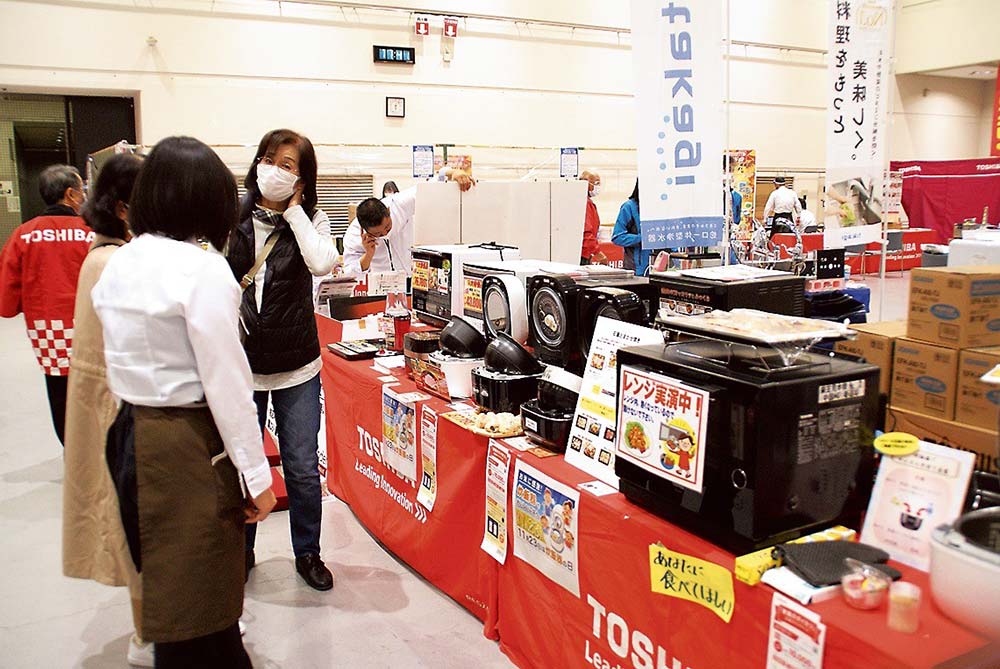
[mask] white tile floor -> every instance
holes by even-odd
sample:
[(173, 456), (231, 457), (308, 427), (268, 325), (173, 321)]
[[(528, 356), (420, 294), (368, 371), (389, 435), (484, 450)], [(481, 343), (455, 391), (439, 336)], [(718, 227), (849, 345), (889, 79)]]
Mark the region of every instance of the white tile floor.
[[(257, 548), (258, 565), (248, 585), (246, 607), (249, 630), (245, 640), (256, 667), (335, 668), (426, 667), (491, 669), (512, 667), (493, 642), (483, 638), (479, 622), (380, 548), (341, 502), (332, 499), (324, 506), (323, 555), (338, 579), (331, 593), (316, 593), (297, 580), (289, 549), (287, 513), (274, 514), (259, 530)], [(16, 668), (82, 667), (89, 669), (123, 667), (132, 622), (126, 591), (62, 577), (60, 552), (62, 452), (51, 428), (43, 382), (19, 319), (0, 320), (0, 436), (0, 635), (0, 666)], [(886, 278), (885, 314), (888, 320), (905, 317), (908, 276)], [(873, 320), (879, 320), (878, 278), (864, 279), (872, 289)]]

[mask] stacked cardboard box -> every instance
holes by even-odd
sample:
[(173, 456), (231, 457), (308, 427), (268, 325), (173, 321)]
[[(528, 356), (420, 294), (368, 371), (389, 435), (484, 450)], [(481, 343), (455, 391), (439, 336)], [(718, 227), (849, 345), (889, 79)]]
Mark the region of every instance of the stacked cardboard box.
[(947, 443), (980, 453), (990, 469), (996, 467), (997, 431), (1000, 420), (1000, 389), (981, 382), (980, 378), (1000, 362), (1000, 266), (921, 268), (912, 270), (906, 337), (897, 338), (894, 348), (887, 429), (904, 429), (923, 439)]
[(880, 394), (888, 395), (891, 384), (895, 343), (897, 339), (906, 335), (907, 321), (889, 321), (877, 323), (856, 324), (849, 327), (858, 333), (854, 339), (837, 342), (835, 346), (837, 352), (845, 353), (863, 358), (868, 362), (879, 367), (881, 371), (880, 380)]

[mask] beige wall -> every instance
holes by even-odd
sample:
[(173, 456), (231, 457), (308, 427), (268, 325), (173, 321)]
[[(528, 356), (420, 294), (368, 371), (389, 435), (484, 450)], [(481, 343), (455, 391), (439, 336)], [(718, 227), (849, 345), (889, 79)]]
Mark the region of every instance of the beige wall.
[(895, 52), (898, 73), (914, 73), (1000, 61), (1000, 40), (996, 37), (1000, 26), (1000, 3), (996, 0), (901, 0)]
[[(372, 172), (378, 189), (387, 177), (408, 184), (410, 143), (455, 143), (454, 153), (472, 153), (477, 175), (487, 178), (551, 177), (557, 173), (557, 146), (586, 146), (580, 162), (601, 172), (605, 184), (598, 203), (603, 222), (611, 223), (635, 179), (630, 39), (627, 33), (480, 19), (462, 20), (451, 63), (443, 62), (440, 19), (433, 19), (431, 37), (415, 37), (410, 14), (246, 0), (153, 0), (137, 4), (130, 0), (23, 2), (0, 0), (0, 88), (41, 92), (131, 92), (137, 95), (138, 139), (147, 144), (174, 133), (192, 134), (215, 146), (232, 167), (243, 170), (261, 133), (276, 126), (296, 127), (314, 139), (324, 172)], [(826, 44), (826, 0), (758, 0), (730, 3), (733, 41), (767, 46), (735, 45), (731, 51), (730, 146), (756, 148), (762, 170), (796, 173), (807, 191), (818, 188), (825, 152), (825, 59), (819, 52)], [(891, 147), (892, 157), (967, 157), (981, 152), (981, 89), (926, 78), (901, 80)], [(626, 0), (480, 0), (404, 0), (409, 6), (625, 28), (630, 24)], [(372, 43), (416, 46), (416, 67), (372, 64)], [(386, 95), (406, 97), (406, 120), (384, 118)], [(155, 47), (147, 46), (147, 35), (157, 38)]]

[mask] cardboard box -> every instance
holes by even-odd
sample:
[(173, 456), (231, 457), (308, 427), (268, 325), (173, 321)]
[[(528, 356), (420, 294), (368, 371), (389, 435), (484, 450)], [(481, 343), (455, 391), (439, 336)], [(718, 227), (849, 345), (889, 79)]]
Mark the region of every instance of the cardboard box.
[(1000, 346), (976, 349), (968, 349), (961, 352), (959, 365), (955, 420), (959, 422), (989, 430), (996, 430), (1000, 421), (1000, 385), (983, 383), (980, 379), (1000, 363)]
[(910, 297), (907, 336), (922, 341), (944, 345), (959, 349), (1000, 345), (1000, 265), (958, 267), (918, 268), (911, 271)]
[(888, 395), (891, 385), (894, 347), (895, 339), (906, 336), (907, 325), (905, 321), (886, 321), (886, 322), (851, 325), (851, 329), (857, 331), (857, 335), (855, 339), (836, 342), (835, 351), (845, 353), (863, 358), (881, 369), (880, 384), (880, 393)]
[(895, 344), (890, 405), (951, 421), (954, 417), (959, 357), (959, 351), (946, 347), (917, 341), (907, 338), (900, 338)]
[(946, 421), (895, 407), (889, 407), (886, 413), (886, 427), (888, 431), (897, 431), (912, 434), (924, 441), (929, 441), (977, 454), (976, 469), (989, 472), (1000, 473), (998, 469), (998, 433), (953, 421)]

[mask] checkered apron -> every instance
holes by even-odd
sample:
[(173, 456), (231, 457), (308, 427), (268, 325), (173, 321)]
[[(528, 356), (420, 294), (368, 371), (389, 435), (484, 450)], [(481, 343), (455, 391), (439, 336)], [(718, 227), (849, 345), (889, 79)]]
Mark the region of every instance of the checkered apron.
[(73, 321), (55, 320), (34, 320), (29, 322), (29, 327), (27, 332), (37, 359), (45, 374), (52, 376), (66, 376), (69, 372), (73, 333)]

